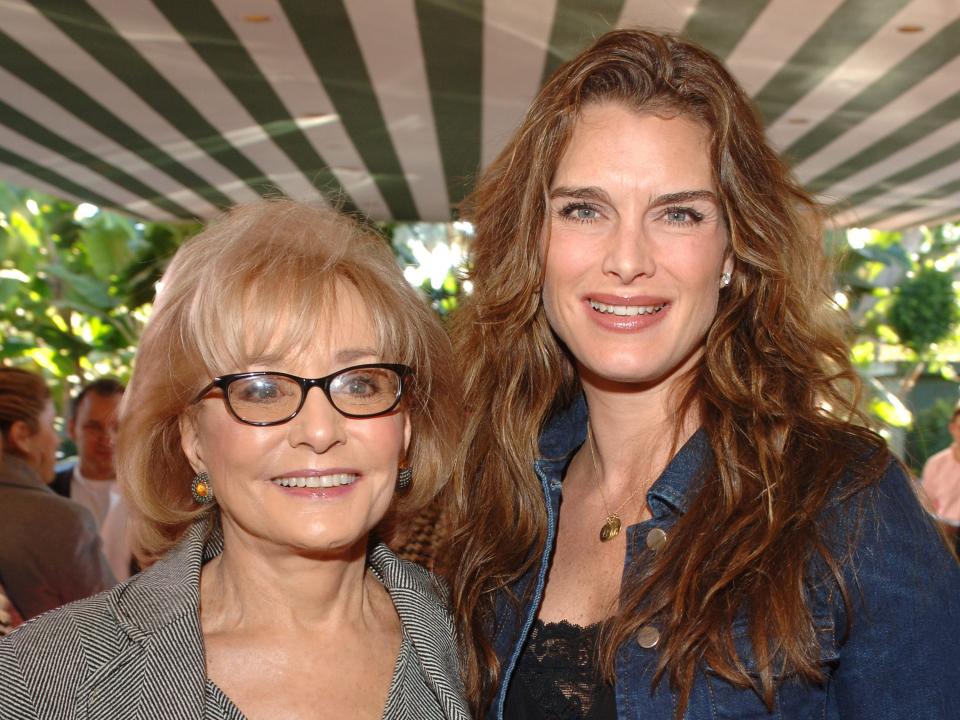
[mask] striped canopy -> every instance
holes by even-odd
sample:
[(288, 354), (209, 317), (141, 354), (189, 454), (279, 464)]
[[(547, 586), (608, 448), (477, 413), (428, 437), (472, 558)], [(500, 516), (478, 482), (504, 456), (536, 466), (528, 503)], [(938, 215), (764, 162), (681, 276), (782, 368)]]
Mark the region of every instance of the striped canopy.
[(270, 193), (311, 200), (340, 197), (346, 206), (381, 220), (447, 220), (478, 171), (500, 151), (542, 82), (558, 65), (608, 28), (641, 25), (681, 32), (719, 54), (755, 100), (775, 146), (784, 153), (805, 185), (834, 206), (839, 223), (895, 229), (960, 217), (960, 0), (228, 0), (0, 0), (0, 179), (152, 219), (208, 218), (224, 206)]

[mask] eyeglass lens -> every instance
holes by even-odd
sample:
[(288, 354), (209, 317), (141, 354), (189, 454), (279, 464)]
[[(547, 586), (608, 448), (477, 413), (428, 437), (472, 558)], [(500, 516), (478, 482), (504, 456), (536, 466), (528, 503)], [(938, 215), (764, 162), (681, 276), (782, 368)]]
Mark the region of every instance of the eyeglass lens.
[[(289, 418), (295, 414), (301, 403), (301, 386), (296, 380), (277, 374), (265, 374), (233, 380), (228, 387), (227, 398), (234, 413), (243, 420), (249, 422), (276, 422)], [(329, 399), (340, 412), (358, 416), (376, 415), (387, 411), (396, 403), (400, 390), (400, 376), (392, 370), (385, 368), (355, 368), (346, 370), (332, 377), (329, 386)]]

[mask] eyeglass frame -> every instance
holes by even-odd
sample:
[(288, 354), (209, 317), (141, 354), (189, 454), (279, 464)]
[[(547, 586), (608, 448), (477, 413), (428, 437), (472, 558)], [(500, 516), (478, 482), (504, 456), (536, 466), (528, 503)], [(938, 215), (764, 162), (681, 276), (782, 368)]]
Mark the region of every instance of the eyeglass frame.
[[(343, 416), (352, 419), (366, 419), (379, 417), (392, 413), (402, 401), (405, 385), (405, 378), (414, 376), (414, 370), (405, 364), (395, 363), (366, 363), (346, 367), (322, 377), (314, 378), (306, 378), (281, 371), (256, 371), (228, 374), (215, 377), (205, 388), (198, 393), (192, 403), (197, 403), (206, 397), (212, 389), (218, 388), (222, 391), (224, 402), (232, 416), (241, 423), (257, 427), (265, 427), (281, 425), (293, 420), (301, 411), (311, 388), (318, 387), (322, 391), (331, 407)], [(228, 388), (235, 381), (268, 375), (284, 377), (294, 381), (300, 386), (301, 392), (300, 401), (295, 411), (283, 420), (258, 422), (246, 420), (240, 417), (230, 402)], [(399, 379), (399, 383), (395, 399), (390, 407), (377, 413), (360, 415), (347, 412), (339, 408), (331, 397), (330, 384), (335, 377), (354, 370), (361, 370), (370, 368), (387, 369), (396, 373)]]

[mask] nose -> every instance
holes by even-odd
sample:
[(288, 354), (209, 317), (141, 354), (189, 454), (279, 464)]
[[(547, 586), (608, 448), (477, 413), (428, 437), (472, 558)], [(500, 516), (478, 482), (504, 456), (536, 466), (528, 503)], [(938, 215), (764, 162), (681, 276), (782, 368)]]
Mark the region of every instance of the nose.
[(602, 264), (603, 273), (618, 278), (621, 283), (629, 284), (641, 277), (650, 277), (656, 273), (656, 263), (649, 231), (640, 219), (636, 220), (623, 219), (611, 229)]
[(331, 404), (321, 389), (313, 386), (308, 392), (300, 412), (288, 424), (288, 436), (291, 447), (306, 446), (318, 453), (322, 453), (345, 440), (344, 418)]
[(115, 446), (118, 432), (118, 427), (114, 425), (110, 425), (105, 431), (102, 436), (102, 440), (107, 447), (112, 450)]

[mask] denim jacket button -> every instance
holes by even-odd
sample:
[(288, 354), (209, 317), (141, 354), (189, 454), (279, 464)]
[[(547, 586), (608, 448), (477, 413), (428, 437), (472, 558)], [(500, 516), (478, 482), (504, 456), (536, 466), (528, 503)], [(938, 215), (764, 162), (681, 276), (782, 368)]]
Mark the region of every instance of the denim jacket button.
[(637, 632), (636, 639), (640, 647), (647, 649), (655, 647), (659, 641), (660, 637), (660, 632), (654, 627), (649, 625), (643, 627)]
[(665, 531), (659, 528), (652, 528), (647, 534), (645, 540), (647, 547), (651, 550), (656, 552), (662, 548), (666, 543), (667, 539), (667, 535)]

